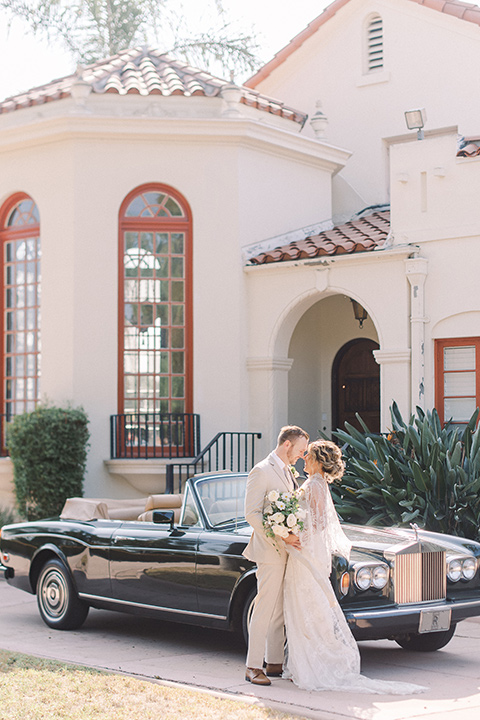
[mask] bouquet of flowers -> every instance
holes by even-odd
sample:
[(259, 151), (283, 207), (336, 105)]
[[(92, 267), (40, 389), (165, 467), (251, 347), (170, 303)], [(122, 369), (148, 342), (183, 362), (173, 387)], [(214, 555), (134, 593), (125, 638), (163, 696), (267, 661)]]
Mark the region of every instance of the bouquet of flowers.
[(266, 496), (267, 503), (264, 509), (263, 518), (263, 524), (267, 537), (275, 539), (278, 537), (285, 538), (291, 533), (298, 535), (304, 526), (304, 520), (306, 516), (306, 511), (300, 507), (299, 502), (303, 494), (302, 488), (296, 490), (287, 492), (281, 492), (274, 490), (270, 491)]

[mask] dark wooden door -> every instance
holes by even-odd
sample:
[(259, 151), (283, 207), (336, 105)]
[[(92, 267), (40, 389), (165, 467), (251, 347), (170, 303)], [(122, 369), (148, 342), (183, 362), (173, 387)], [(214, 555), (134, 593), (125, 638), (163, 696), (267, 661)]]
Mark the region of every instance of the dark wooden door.
[(356, 339), (343, 346), (336, 355), (333, 366), (333, 376), (332, 389), (333, 429), (339, 428), (343, 430), (345, 421), (362, 430), (355, 416), (357, 412), (372, 432), (380, 432), (380, 368), (373, 355), (373, 350), (380, 348), (377, 343), (369, 339)]

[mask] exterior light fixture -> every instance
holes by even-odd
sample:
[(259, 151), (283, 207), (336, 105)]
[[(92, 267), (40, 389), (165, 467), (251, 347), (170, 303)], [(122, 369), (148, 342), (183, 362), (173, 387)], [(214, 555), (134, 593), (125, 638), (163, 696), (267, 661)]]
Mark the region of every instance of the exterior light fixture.
[(417, 130), (417, 139), (420, 140), (424, 139), (424, 134), (423, 130), (426, 120), (426, 113), (425, 109), (416, 109), (416, 110), (405, 111), (405, 118), (408, 130)]
[(359, 323), (360, 329), (363, 329), (363, 322), (367, 319), (368, 315), (367, 311), (365, 309), (361, 304), (354, 300), (350, 298), (352, 303), (355, 318)]

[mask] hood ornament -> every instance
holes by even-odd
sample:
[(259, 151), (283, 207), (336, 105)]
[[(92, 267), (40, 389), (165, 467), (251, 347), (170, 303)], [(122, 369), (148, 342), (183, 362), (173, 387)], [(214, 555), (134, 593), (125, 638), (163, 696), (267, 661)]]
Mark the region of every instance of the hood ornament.
[(420, 528), (419, 527), (416, 523), (410, 523), (410, 525), (413, 530), (415, 534), (415, 541), (419, 543), (419, 539), (418, 532)]

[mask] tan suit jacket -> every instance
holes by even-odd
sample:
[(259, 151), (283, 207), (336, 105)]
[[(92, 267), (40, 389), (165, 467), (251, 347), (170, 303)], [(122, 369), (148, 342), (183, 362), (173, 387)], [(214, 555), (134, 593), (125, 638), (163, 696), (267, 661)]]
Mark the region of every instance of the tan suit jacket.
[(283, 492), (293, 490), (293, 481), (288, 480), (271, 453), (268, 457), (257, 464), (249, 473), (246, 489), (245, 506), (245, 518), (253, 529), (252, 537), (243, 554), (246, 558), (256, 563), (286, 564), (287, 554), (285, 543), (280, 539), (276, 542), (266, 536), (263, 526), (263, 514), (264, 508), (268, 503), (265, 498), (266, 494), (272, 490)]

